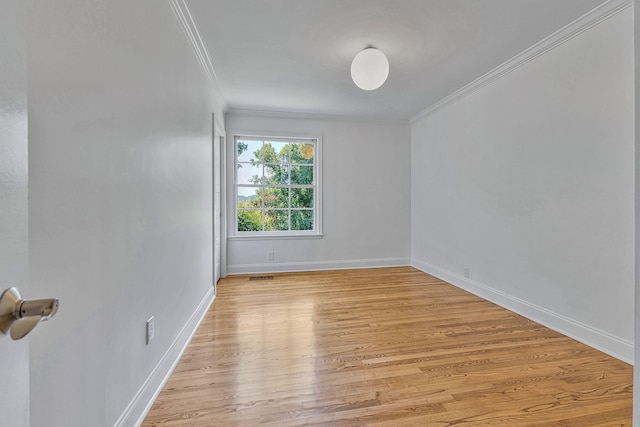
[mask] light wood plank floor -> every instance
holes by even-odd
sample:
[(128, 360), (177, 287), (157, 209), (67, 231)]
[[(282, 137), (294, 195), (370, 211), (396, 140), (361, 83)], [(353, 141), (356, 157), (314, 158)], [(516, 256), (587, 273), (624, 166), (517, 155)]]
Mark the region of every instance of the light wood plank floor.
[(546, 426), (632, 426), (632, 367), (564, 336), (412, 268), (403, 268), (276, 274), (273, 280), (250, 281), (248, 276), (235, 276), (219, 281), (218, 296), (175, 371), (149, 413), (143, 426), (290, 426), (313, 425), (348, 426)]

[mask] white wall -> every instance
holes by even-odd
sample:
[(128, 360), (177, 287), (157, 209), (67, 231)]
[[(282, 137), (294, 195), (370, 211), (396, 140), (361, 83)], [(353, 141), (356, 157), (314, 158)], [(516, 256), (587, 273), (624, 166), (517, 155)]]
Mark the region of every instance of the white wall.
[[(404, 265), (409, 264), (410, 200), (409, 124), (379, 123), (348, 120), (322, 119), (291, 115), (279, 117), (273, 114), (232, 114), (226, 117), (228, 164), (233, 164), (233, 138), (236, 131), (252, 131), (285, 135), (289, 133), (322, 135), (323, 201), (323, 238), (232, 240), (228, 241), (228, 270), (230, 274), (255, 272), (286, 271)], [(230, 237), (233, 231), (233, 214), (230, 209), (228, 223)], [(228, 167), (228, 182), (233, 182), (233, 167)], [(233, 207), (233, 191), (229, 191), (228, 207)], [(266, 260), (269, 250), (275, 253), (274, 261)]]
[[(211, 112), (221, 117), (220, 96), (214, 96), (214, 85), (206, 78), (168, 2), (149, 0), (36, 0), (29, 2), (28, 26), (30, 230), (30, 272), (34, 296), (58, 296), (61, 308), (54, 319), (31, 333), (31, 417), (33, 426), (113, 426), (130, 403), (145, 406), (134, 398), (144, 385), (162, 359), (201, 302), (212, 296), (212, 209)], [(155, 315), (155, 339), (148, 347), (145, 343), (145, 320)], [(119, 421), (130, 426), (140, 412), (136, 413)]]
[[(640, 74), (636, 70), (635, 75), (635, 184), (636, 188), (640, 188)], [(640, 193), (636, 190), (635, 195), (635, 248), (636, 252), (635, 261), (635, 306), (640, 308), (640, 262), (638, 262), (638, 254), (640, 254)], [(636, 0), (634, 2), (634, 45), (635, 69), (640, 71), (640, 9)], [(640, 425), (640, 393), (636, 392), (633, 395), (633, 424)], [(640, 342), (640, 310), (637, 309), (635, 315), (635, 342)], [(634, 369), (634, 380), (633, 384), (635, 391), (640, 390), (640, 369)], [(634, 367), (640, 367), (640, 346), (634, 346)]]
[[(28, 278), (28, 172), (27, 121), (26, 36), (25, 26), (26, 8), (22, 0), (10, 0), (1, 2), (0, 26), (0, 293), (15, 285), (25, 297), (29, 295)], [(29, 427), (29, 338), (18, 341), (11, 340), (9, 336), (0, 334), (0, 424), (15, 427)]]
[[(630, 362), (633, 358), (634, 316), (634, 105), (632, 13), (629, 7), (558, 45), (494, 81), (412, 123), (412, 264)], [(464, 277), (464, 268), (469, 268), (469, 279)]]

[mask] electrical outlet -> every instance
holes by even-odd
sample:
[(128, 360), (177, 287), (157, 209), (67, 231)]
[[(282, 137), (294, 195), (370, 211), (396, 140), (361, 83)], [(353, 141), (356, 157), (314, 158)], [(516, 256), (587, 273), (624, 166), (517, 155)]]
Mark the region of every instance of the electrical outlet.
[(274, 251), (269, 251), (267, 255), (268, 255), (268, 261), (274, 261), (275, 257), (275, 255)]
[(470, 268), (466, 267), (464, 269), (464, 276), (465, 278), (469, 278), (470, 276), (469, 269)]
[(153, 340), (155, 332), (154, 319), (153, 315), (152, 317), (151, 317), (147, 320), (146, 325), (146, 344), (148, 345)]

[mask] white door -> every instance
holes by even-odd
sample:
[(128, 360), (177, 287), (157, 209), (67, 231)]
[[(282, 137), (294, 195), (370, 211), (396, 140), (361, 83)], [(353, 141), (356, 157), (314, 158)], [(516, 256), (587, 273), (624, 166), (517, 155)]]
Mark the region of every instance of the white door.
[(214, 215), (213, 222), (214, 244), (214, 283), (217, 283), (221, 275), (221, 181), (221, 140), (223, 137), (220, 131), (214, 122), (213, 126), (214, 130), (213, 135), (213, 209)]
[[(27, 288), (28, 248), (28, 211), (27, 194), (28, 188), (27, 91), (25, 5), (23, 0), (1, 0), (0, 29), (0, 293), (10, 286), (17, 286), (24, 297), (30, 296)], [(29, 352), (28, 337), (14, 342), (9, 336), (0, 333), (0, 425), (16, 427), (29, 426)]]

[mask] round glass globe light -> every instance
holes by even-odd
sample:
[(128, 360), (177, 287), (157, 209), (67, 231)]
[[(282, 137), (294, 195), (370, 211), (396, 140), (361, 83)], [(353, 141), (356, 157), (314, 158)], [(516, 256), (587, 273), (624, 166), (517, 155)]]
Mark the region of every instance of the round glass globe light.
[(373, 48), (366, 48), (358, 53), (354, 58), (351, 65), (351, 75), (354, 82), (358, 87), (364, 90), (373, 90), (379, 88), (387, 79), (389, 72), (389, 63), (384, 53), (377, 49)]

